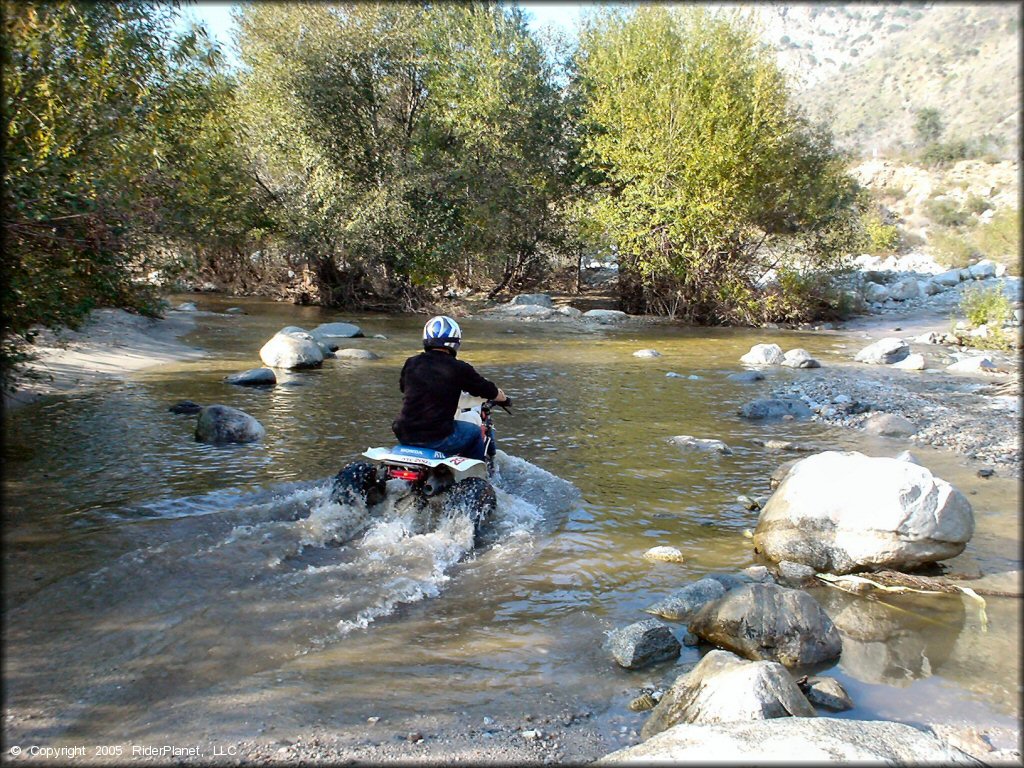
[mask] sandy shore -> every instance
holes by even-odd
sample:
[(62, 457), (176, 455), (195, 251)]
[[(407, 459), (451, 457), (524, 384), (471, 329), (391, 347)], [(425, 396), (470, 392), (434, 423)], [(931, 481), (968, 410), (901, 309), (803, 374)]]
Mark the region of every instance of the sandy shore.
[(170, 310), (163, 319), (154, 319), (132, 314), (123, 310), (106, 308), (94, 311), (78, 331), (64, 330), (58, 333), (46, 330), (40, 333), (32, 349), (37, 356), (26, 368), (15, 392), (4, 394), (4, 410), (15, 409), (44, 395), (61, 394), (94, 388), (124, 377), (127, 373), (174, 361), (196, 359), (204, 356), (204, 352), (184, 344), (178, 339), (196, 327), (193, 313)]

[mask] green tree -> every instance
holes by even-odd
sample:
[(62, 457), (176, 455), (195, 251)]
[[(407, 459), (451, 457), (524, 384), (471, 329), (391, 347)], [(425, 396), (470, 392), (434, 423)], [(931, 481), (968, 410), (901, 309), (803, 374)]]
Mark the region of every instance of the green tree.
[(5, 251), (2, 301), (5, 321), (2, 355), (6, 376), (8, 365), (22, 357), (36, 327), (76, 326), (94, 306), (109, 305), (149, 312), (156, 311), (155, 295), (138, 279), (158, 265), (162, 237), (170, 230), (167, 202), (168, 137), (181, 128), (181, 118), (198, 96), (197, 71), (215, 66), (215, 53), (196, 32), (176, 37), (172, 32), (174, 6), (136, 0), (115, 3), (42, 2), (5, 4), (3, 20), (3, 114), (5, 190), (3, 204)]
[(745, 322), (796, 317), (817, 310), (807, 302), (820, 283), (813, 276), (835, 268), (858, 231), (860, 214), (856, 184), (848, 178), (825, 130), (812, 128), (791, 105), (785, 79), (749, 21), (738, 15), (716, 15), (699, 8), (644, 7), (632, 12), (606, 11), (593, 17), (581, 34), (576, 80), (582, 102), (583, 159), (599, 193), (590, 209), (617, 248), (623, 307), (628, 310), (666, 312), (705, 322)]
[(939, 109), (929, 107), (916, 110), (914, 129), (918, 143), (923, 147), (936, 142), (941, 138), (944, 127)]

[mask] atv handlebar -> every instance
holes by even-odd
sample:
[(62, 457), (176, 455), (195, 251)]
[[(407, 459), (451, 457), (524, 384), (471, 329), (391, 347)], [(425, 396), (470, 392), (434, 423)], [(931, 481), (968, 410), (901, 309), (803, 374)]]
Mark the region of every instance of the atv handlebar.
[(497, 402), (493, 400), (489, 400), (485, 403), (489, 410), (496, 406), (503, 408), (507, 413), (511, 413), (510, 409), (513, 403), (512, 399), (506, 395), (505, 401)]

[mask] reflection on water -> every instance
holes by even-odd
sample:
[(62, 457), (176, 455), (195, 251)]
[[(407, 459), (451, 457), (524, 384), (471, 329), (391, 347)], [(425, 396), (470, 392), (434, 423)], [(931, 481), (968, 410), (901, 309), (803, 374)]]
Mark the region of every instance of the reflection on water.
[[(895, 456), (905, 445), (806, 422), (745, 423), (735, 411), (779, 381), (828, 375), (828, 366), (849, 359), (836, 337), (663, 326), (588, 331), (566, 326), (466, 319), (462, 355), (516, 398), (515, 412), (495, 414), (501, 459), (496, 544), (471, 553), (469, 528), (455, 520), (425, 531), (396, 507), (372, 515), (328, 501), (328, 478), (367, 447), (393, 443), (389, 426), (401, 403), (396, 380), (404, 358), (417, 350), (422, 318), (342, 317), (314, 308), (201, 296), (201, 309), (243, 305), (250, 314), (202, 316), (188, 343), (211, 350), (208, 358), (147, 371), (105, 393), (41, 401), (5, 418), (5, 699), (9, 711), (39, 715), (15, 735), (45, 740), (73, 734), (121, 739), (199, 731), (251, 737), (255, 722), (353, 724), (372, 716), (452, 711), (522, 712), (567, 700), (634, 726), (644, 717), (626, 710), (627, 693), (646, 683), (670, 679), (701, 652), (687, 647), (678, 661), (638, 674), (619, 669), (601, 648), (605, 631), (647, 617), (646, 606), (707, 572), (733, 572), (757, 561), (743, 532), (757, 521), (735, 497), (767, 495), (770, 472), (790, 455), (767, 452), (754, 439), (777, 438)], [(856, 597), (828, 589), (814, 591), (843, 633), (844, 654), (834, 669), (858, 704), (849, 717), (1013, 723), (1019, 715), (1017, 654), (1019, 611), (1016, 600), (990, 601), (988, 632), (982, 632), (973, 606), (951, 596)], [(978, 519), (976, 537), (951, 567), (964, 572), (1019, 569), (1018, 486), (1000, 478), (981, 482), (953, 455), (913, 448), (922, 462), (969, 494)], [(279, 374), (280, 384), (270, 389), (226, 386), (223, 376), (258, 365), (259, 346), (283, 325), (313, 326), (332, 319), (358, 322), (368, 337), (345, 342), (381, 355), (375, 362), (328, 360), (321, 370)], [(183, 399), (241, 407), (265, 424), (266, 440), (246, 446), (209, 446), (193, 441), (194, 418), (168, 413), (168, 405)], [(767, 381), (749, 385), (724, 379), (752, 344), (767, 340), (807, 349), (826, 366), (813, 371), (769, 370)], [(686, 453), (666, 441), (677, 434), (722, 439), (734, 449), (729, 457)], [(683, 550), (684, 564), (650, 563), (641, 555), (660, 543)], [(663, 357), (645, 361), (631, 356), (637, 348), (658, 348)]]

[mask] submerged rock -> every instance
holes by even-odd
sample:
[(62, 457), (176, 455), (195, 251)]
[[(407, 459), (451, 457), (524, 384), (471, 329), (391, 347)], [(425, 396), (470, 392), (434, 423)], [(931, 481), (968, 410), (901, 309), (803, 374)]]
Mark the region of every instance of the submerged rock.
[(360, 327), (354, 324), (342, 322), (323, 323), (314, 328), (310, 333), (313, 337), (329, 340), (337, 338), (350, 338), (363, 337), (364, 334)]
[(173, 413), (181, 415), (191, 415), (198, 414), (202, 407), (201, 405), (189, 400), (184, 400), (170, 406), (168, 410)]
[(261, 440), (265, 435), (265, 430), (258, 420), (243, 411), (223, 405), (212, 405), (202, 408), (199, 414), (195, 431), (195, 440), (201, 442), (221, 444), (226, 443), (246, 443)]
[(764, 374), (758, 371), (746, 371), (742, 372), (728, 374), (727, 379), (738, 382), (749, 383), (764, 380), (765, 378)]
[(227, 376), (224, 380), (226, 383), (244, 386), (256, 386), (273, 385), (277, 383), (277, 377), (273, 370), (269, 368), (256, 368)]
[(668, 439), (668, 443), (687, 450), (695, 450), (720, 454), (723, 455), (730, 455), (733, 453), (727, 444), (720, 440), (714, 439), (698, 438), (688, 435), (679, 435)]
[(672, 633), (669, 627), (654, 619), (650, 619), (629, 625), (614, 631), (609, 636), (607, 644), (615, 660), (619, 665), (628, 669), (638, 669), (658, 662), (676, 658), (681, 650), (681, 646)]
[(809, 665), (833, 660), (841, 654), (842, 643), (838, 630), (820, 605), (805, 592), (762, 582), (728, 591), (724, 597), (704, 606), (690, 621), (688, 628), (702, 639), (751, 659), (776, 661), (786, 666)]
[(370, 360), (376, 360), (380, 359), (380, 355), (368, 350), (353, 348), (341, 349), (335, 352), (335, 357), (341, 359)]
[(636, 351), (632, 353), (634, 357), (643, 358), (657, 358), (661, 356), (661, 353), (656, 350), (652, 349), (642, 349)]
[(681, 723), (717, 723), (772, 719), (792, 716), (815, 717), (816, 712), (783, 665), (769, 661), (747, 661), (728, 651), (712, 650), (689, 673), (680, 676), (663, 696), (643, 726), (641, 736), (646, 739)]
[(860, 570), (886, 568), (905, 571), (960, 555), (975, 530), (972, 507), (965, 496), (944, 480), (935, 477), (926, 468), (892, 458), (869, 457), (859, 453), (829, 451), (803, 459), (794, 464), (760, 514), (754, 537), (754, 550), (775, 561), (786, 560), (807, 564), (821, 572), (844, 574)]
[(648, 560), (664, 562), (680, 563), (684, 562), (684, 557), (681, 551), (675, 547), (665, 546), (657, 546), (647, 550), (643, 557)]
[(810, 417), (812, 413), (809, 407), (800, 400), (791, 398), (777, 399), (762, 398), (753, 401), (742, 406), (739, 411), (740, 416), (753, 420), (761, 420), (782, 418), (786, 416), (791, 416), (795, 418), (805, 418)]

